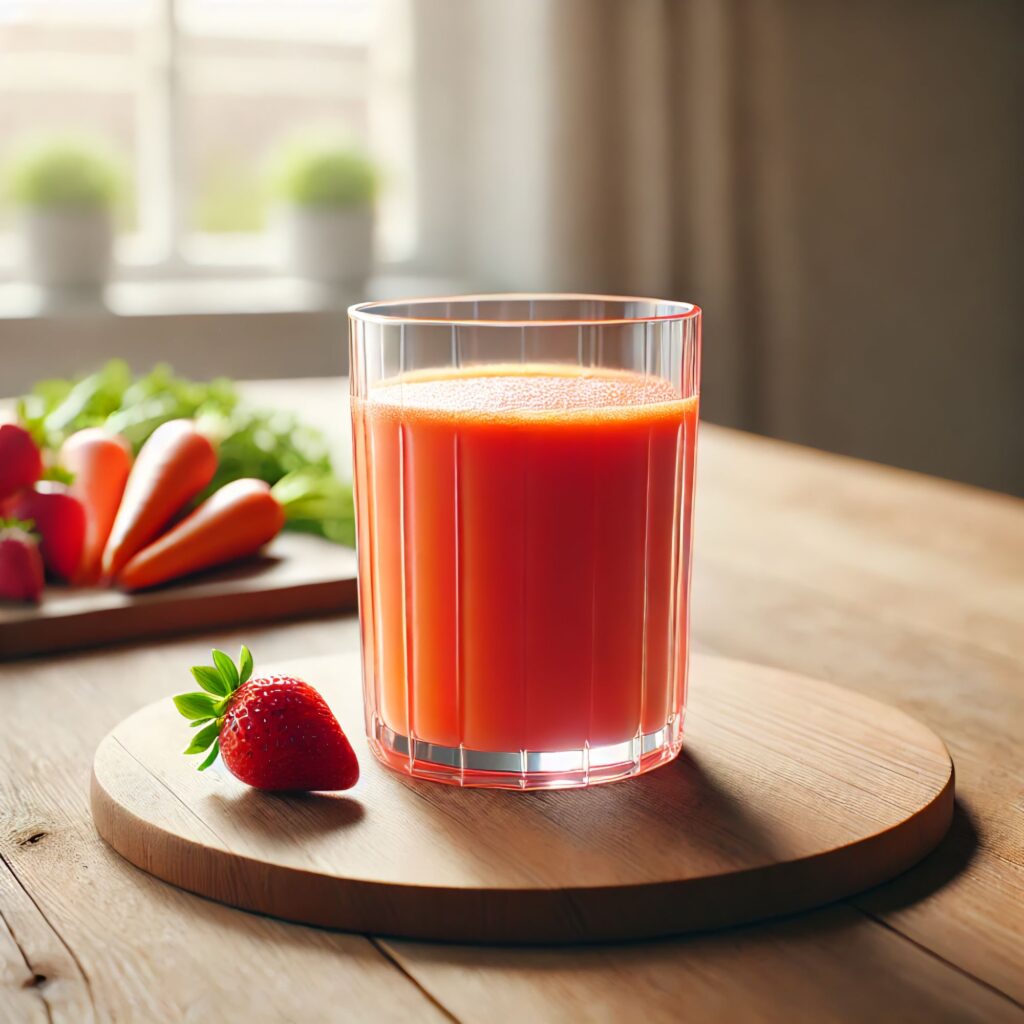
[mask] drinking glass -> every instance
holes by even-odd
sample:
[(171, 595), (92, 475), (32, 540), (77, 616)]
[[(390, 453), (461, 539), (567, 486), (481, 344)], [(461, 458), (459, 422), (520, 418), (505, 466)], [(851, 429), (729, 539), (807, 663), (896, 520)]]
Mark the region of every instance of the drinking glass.
[(366, 727), (372, 750), (383, 763), (409, 775), (460, 785), (530, 789), (583, 786), (636, 775), (671, 760), (680, 750), (686, 701), (691, 531), (699, 389), (700, 310), (692, 304), (628, 296), (488, 295), (359, 304), (349, 310), (355, 493)]

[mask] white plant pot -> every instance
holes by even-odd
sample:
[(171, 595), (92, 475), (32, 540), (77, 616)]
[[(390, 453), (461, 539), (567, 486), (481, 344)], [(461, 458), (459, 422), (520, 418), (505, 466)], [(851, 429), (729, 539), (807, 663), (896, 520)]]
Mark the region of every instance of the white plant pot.
[(99, 293), (109, 278), (112, 264), (114, 230), (111, 212), (105, 208), (71, 209), (38, 207), (23, 210), (21, 216), (21, 233), (23, 242), (26, 273), (30, 281), (48, 290)]
[(373, 238), (374, 218), (372, 206), (337, 208), (333, 207), (288, 205), (279, 209), (277, 220), (287, 267), (296, 276), (319, 284), (354, 286), (363, 284), (370, 275), (373, 264)]

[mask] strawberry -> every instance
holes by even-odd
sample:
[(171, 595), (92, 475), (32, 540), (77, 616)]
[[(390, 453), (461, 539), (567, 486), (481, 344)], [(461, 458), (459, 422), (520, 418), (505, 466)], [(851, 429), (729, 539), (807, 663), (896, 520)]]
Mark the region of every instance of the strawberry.
[(0, 425), (0, 500), (23, 488), (29, 487), (37, 481), (42, 473), (43, 465), (40, 451), (29, 432), (16, 424), (6, 423)]
[(78, 569), (84, 545), (86, 529), (86, 516), (82, 504), (70, 494), (66, 484), (50, 481), (41, 481), (34, 488), (20, 491), (4, 503), (4, 514), (20, 520), (31, 521), (40, 538), (40, 548), (45, 567), (52, 575), (65, 580), (71, 579)]
[(0, 520), (0, 599), (5, 599), (38, 602), (42, 592), (44, 582), (43, 563), (36, 538), (29, 532), (30, 524), (13, 520)]
[(310, 684), (290, 676), (251, 677), (254, 662), (248, 649), (242, 645), (238, 666), (221, 650), (212, 651), (213, 666), (194, 666), (190, 672), (205, 692), (191, 692), (172, 698), (179, 712), (200, 730), (183, 753), (194, 754), (209, 750), (209, 754), (199, 766), (200, 772), (212, 764), (219, 752), (227, 768), (242, 782), (261, 790), (345, 790), (354, 785), (360, 775), (357, 758), (347, 738), (322, 696)]

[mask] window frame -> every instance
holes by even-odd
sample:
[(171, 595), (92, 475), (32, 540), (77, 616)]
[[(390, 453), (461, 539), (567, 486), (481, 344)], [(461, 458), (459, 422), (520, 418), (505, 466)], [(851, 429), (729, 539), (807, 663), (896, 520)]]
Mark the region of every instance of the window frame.
[[(289, 277), (273, 241), (273, 229), (268, 225), (260, 232), (218, 233), (191, 231), (188, 225), (185, 169), (187, 142), (183, 116), (184, 103), (182, 46), (184, 34), (176, 0), (154, 0), (154, 16), (144, 30), (135, 95), (136, 114), (136, 193), (141, 231), (116, 238), (113, 279), (133, 282), (202, 279), (248, 279)], [(16, 230), (0, 234), (0, 284), (16, 282), (21, 279)], [(414, 238), (410, 238), (399, 258), (375, 259), (374, 274), (400, 275), (416, 271)], [(415, 182), (411, 151), (403, 171), (410, 179), (410, 208), (414, 202)], [(394, 0), (388, 14), (411, 17), (406, 0)], [(411, 133), (411, 109), (407, 109), (408, 129)], [(375, 100), (370, 93), (371, 116)], [(389, 69), (393, 78), (393, 60)], [(386, 102), (394, 104), (393, 95)]]

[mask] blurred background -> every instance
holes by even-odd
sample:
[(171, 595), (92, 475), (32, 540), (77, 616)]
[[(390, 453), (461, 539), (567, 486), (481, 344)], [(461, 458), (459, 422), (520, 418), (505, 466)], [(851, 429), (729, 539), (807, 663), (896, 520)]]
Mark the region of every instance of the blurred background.
[(250, 378), (336, 374), (346, 370), (344, 305), (359, 299), (491, 290), (585, 290), (690, 299), (705, 308), (703, 414), (711, 421), (1019, 494), (1024, 493), (1024, 10), (1018, 0), (818, 0), (324, 0), (0, 0), (0, 394), (15, 395), (40, 378), (85, 372), (118, 355), (141, 371), (163, 359), (190, 376)]

